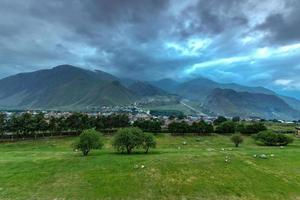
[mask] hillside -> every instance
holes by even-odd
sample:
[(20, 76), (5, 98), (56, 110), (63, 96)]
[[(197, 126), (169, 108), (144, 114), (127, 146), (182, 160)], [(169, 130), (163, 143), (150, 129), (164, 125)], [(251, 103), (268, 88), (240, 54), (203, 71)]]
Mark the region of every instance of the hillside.
[(214, 89), (210, 95), (206, 98), (204, 102), (204, 106), (214, 113), (218, 115), (234, 116), (251, 117), (259, 117), (269, 119), (277, 118), (282, 119), (295, 119), (300, 117), (300, 113), (294, 109), (290, 107), (287, 103), (278, 97), (274, 95), (265, 94), (259, 93), (239, 92), (229, 89)]
[(231, 89), (240, 92), (260, 93), (265, 94), (276, 94), (276, 93), (272, 91), (262, 87), (250, 87), (237, 84), (233, 83), (219, 83), (209, 79), (202, 77), (198, 77), (198, 78), (187, 81), (178, 85), (179, 86), (175, 89), (176, 93), (180, 95), (189, 99), (194, 100), (203, 101), (213, 90), (217, 88), (226, 89)]
[[(280, 95), (271, 90), (267, 89), (263, 87), (251, 87), (238, 84), (234, 83), (220, 83), (203, 77), (199, 77), (194, 79), (186, 81), (182, 83), (178, 83), (177, 85), (173, 85), (172, 90), (165, 90), (169, 92), (172, 92), (185, 98), (196, 102), (203, 103), (210, 94), (217, 88), (222, 89), (229, 89), (233, 90), (237, 92), (245, 92), (257, 94), (257, 93), (262, 94), (273, 95), (281, 99), (287, 104), (294, 110), (300, 111), (300, 101), (294, 98)], [(166, 80), (164, 79), (156, 83), (173, 83), (176, 82), (168, 79)], [(169, 88), (162, 85), (164, 84), (157, 84), (158, 87), (163, 88)]]
[(118, 79), (111, 75), (100, 71), (90, 71), (68, 65), (62, 65), (48, 70), (44, 70), (28, 73), (19, 74), (0, 80), (0, 108), (18, 108), (22, 109), (26, 108), (43, 109), (49, 109), (53, 108), (58, 109), (62, 108), (69, 109), (80, 109), (89, 106), (116, 105), (132, 103), (135, 98), (135, 95), (116, 81)]
[(165, 78), (167, 79), (163, 79), (151, 82), (151, 84), (166, 91), (170, 93), (174, 93), (180, 84), (180, 83), (177, 82), (171, 79)]
[(135, 81), (133, 84), (129, 85), (128, 89), (133, 93), (140, 97), (158, 96), (168, 95), (167, 94), (167, 92), (146, 82), (139, 81)]
[(201, 77), (179, 84), (175, 91), (177, 93), (176, 94), (180, 95), (191, 100), (194, 100), (202, 102), (211, 92), (214, 89), (219, 87), (219, 85), (218, 83), (208, 79)]

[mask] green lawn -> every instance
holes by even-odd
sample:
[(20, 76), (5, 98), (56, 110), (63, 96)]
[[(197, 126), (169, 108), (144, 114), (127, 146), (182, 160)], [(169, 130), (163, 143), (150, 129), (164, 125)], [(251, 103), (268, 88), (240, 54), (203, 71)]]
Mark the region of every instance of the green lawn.
[[(240, 148), (234, 148), (227, 137), (221, 136), (199, 137), (173, 137), (166, 135), (157, 138), (158, 147), (148, 155), (140, 154), (126, 155), (116, 154), (111, 147), (110, 138), (106, 138), (104, 149), (100, 151), (92, 151), (88, 157), (83, 157), (80, 152), (73, 152), (70, 146), (74, 138), (34, 141), (0, 144), (0, 199), (84, 199), (200, 199), (230, 200), (239, 199), (300, 199), (300, 142), (299, 138), (289, 146), (284, 148), (256, 146), (251, 138), (247, 138)], [(253, 154), (275, 154), (267, 159), (254, 158)], [(230, 163), (225, 162), (226, 155), (232, 159)], [(183, 145), (184, 140), (187, 144)], [(141, 165), (145, 166), (142, 170)]]

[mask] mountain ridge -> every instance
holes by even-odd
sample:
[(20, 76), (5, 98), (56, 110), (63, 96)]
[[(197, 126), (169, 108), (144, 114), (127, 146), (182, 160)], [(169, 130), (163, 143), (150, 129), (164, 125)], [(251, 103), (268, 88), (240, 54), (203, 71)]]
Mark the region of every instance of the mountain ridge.
[[(122, 79), (105, 72), (98, 70), (91, 71), (70, 65), (59, 65), (51, 69), (39, 70), (34, 72), (20, 73), (0, 80), (0, 108), (5, 109), (59, 109), (80, 110), (92, 107), (123, 105), (128, 105), (142, 100), (143, 102), (148, 101), (153, 105), (159, 104), (159, 102), (168, 102), (168, 97), (173, 98), (175, 94), (177, 99), (187, 99), (200, 105), (204, 106), (205, 110), (210, 110), (216, 112), (218, 107), (222, 112), (222, 107), (238, 105), (234, 98), (232, 103), (228, 100), (234, 96), (241, 96), (245, 107), (249, 103), (255, 103), (249, 98), (244, 97), (251, 96), (257, 100), (257, 104), (261, 103), (258, 97), (260, 95), (261, 98), (266, 99), (265, 95), (269, 95), (271, 100), (270, 105), (264, 104), (270, 110), (264, 110), (264, 107), (254, 106), (251, 107), (258, 113), (259, 107), (262, 112), (268, 113), (272, 109), (272, 101), (275, 102), (273, 106), (274, 110), (280, 105), (291, 112), (296, 113), (300, 110), (300, 101), (291, 97), (282, 96), (277, 94), (273, 91), (262, 87), (253, 87), (245, 86), (234, 83), (219, 83), (204, 77), (201, 77), (183, 82), (178, 82), (171, 79), (164, 79), (152, 82), (142, 81), (130, 79)], [(207, 100), (213, 96), (218, 99), (218, 103), (223, 106), (216, 105), (216, 100), (213, 106)], [(277, 116), (286, 118), (290, 118), (284, 109), (279, 109), (282, 114)], [(274, 117), (270, 113), (263, 116)], [(250, 106), (245, 112), (251, 112)], [(238, 106), (234, 110), (239, 111)], [(246, 114), (241, 112), (241, 116)], [(223, 114), (229, 114), (224, 111)]]
[[(94, 106), (122, 104), (129, 104), (134, 101), (135, 97), (129, 90), (120, 84), (116, 85), (111, 79), (118, 79), (104, 72), (103, 73), (95, 72), (76, 67), (69, 65), (61, 65), (51, 69), (19, 74), (0, 80), (0, 106), (3, 107), (32, 108), (37, 108), (41, 109), (46, 108), (58, 108)], [(8, 101), (14, 97), (19, 97), (17, 101), (11, 103)], [(87, 98), (86, 95), (93, 99), (88, 102), (83, 102), (83, 99)], [(115, 92), (111, 93), (105, 88), (113, 88)], [(123, 94), (125, 98), (121, 97), (116, 98), (119, 94)]]
[(210, 108), (210, 111), (212, 111), (218, 115), (226, 115), (231, 117), (235, 116), (248, 117), (259, 117), (269, 119), (277, 118), (290, 120), (300, 117), (300, 112), (295, 110), (291, 107), (283, 100), (275, 95), (258, 93), (242, 92), (238, 92), (231, 89), (225, 89), (216, 88), (212, 92), (205, 100), (204, 105)]

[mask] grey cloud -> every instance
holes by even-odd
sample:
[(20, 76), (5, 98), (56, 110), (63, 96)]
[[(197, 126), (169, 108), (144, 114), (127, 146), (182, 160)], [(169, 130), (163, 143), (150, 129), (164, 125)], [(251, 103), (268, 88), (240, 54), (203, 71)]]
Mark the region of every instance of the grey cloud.
[(283, 13), (275, 13), (268, 16), (263, 23), (259, 24), (256, 28), (258, 30), (265, 31), (267, 34), (266, 39), (268, 39), (270, 43), (282, 44), (286, 44), (294, 42), (300, 42), (300, 30), (299, 26), (300, 22), (300, 3), (299, 1), (287, 0), (286, 3), (286, 7), (291, 10), (290, 12), (285, 14)]
[(186, 28), (182, 28), (185, 21), (179, 21), (179, 31), (182, 31), (183, 36), (187, 36), (195, 34), (220, 34), (228, 29), (240, 27), (247, 26), (248, 22), (247, 18), (242, 11), (239, 7), (248, 1), (225, 0), (221, 1), (215, 0), (208, 1), (204, 0), (199, 0), (196, 5), (191, 6), (184, 10), (183, 14), (186, 19), (193, 22)]
[[(179, 9), (180, 0), (90, 0), (86, 1), (76, 0), (53, 0), (49, 1), (31, 0), (22, 1), (14, 0), (0, 0), (0, 7), (0, 77), (19, 72), (48, 68), (60, 64), (66, 63), (88, 68), (100, 69), (121, 76), (144, 79), (155, 79), (167, 77), (182, 77), (182, 72), (194, 64), (218, 59), (249, 55), (259, 47), (290, 43), (299, 41), (300, 31), (298, 27), (300, 23), (299, 2), (292, 0), (277, 0), (285, 3), (287, 11), (263, 9), (266, 1), (252, 0), (189, 0), (184, 2), (185, 6)], [(292, 72), (300, 72), (295, 66), (299, 66), (299, 56), (275, 61), (271, 60), (253, 66), (248, 63), (234, 64), (229, 68), (218, 66), (214, 69), (208, 69), (198, 72), (206, 74), (212, 78), (216, 76), (224, 81), (228, 81), (253, 84), (257, 83), (266, 84), (273, 81), (261, 72), (272, 73), (271, 77), (276, 78), (281, 76), (292, 77), (282, 66), (289, 66)], [(199, 50), (199, 55), (182, 55), (174, 50), (167, 49), (165, 45), (168, 41), (183, 46), (192, 38), (208, 39), (210, 43), (207, 47)], [(257, 31), (267, 33), (267, 43), (254, 36)], [(240, 40), (250, 35), (255, 37), (251, 43), (243, 44)], [(256, 18), (263, 18), (258, 25), (254, 22)], [(255, 75), (259, 73), (261, 80), (257, 81)], [(251, 77), (256, 80), (251, 82)], [(256, 24), (253, 29), (252, 24)]]
[[(189, 37), (180, 37), (179, 33), (188, 32), (190, 37), (214, 33), (221, 33), (229, 24), (233, 26), (246, 24), (247, 20), (244, 16), (223, 14), (239, 1), (221, 1), (199, 1), (194, 7), (190, 6), (182, 12), (174, 16), (169, 13), (168, 9), (172, 1), (164, 0), (133, 0), (125, 1), (121, 0), (83, 1), (76, 0), (68, 1), (60, 1), (56, 0), (40, 2), (36, 0), (29, 0), (21, 3), (14, 1), (5, 1), (3, 8), (8, 17), (12, 20), (11, 13), (15, 13), (12, 22), (3, 24), (0, 33), (5, 41), (0, 40), (2, 46), (8, 48), (1, 48), (0, 52), (5, 52), (6, 56), (10, 61), (1, 63), (2, 65), (11, 63), (15, 60), (18, 64), (44, 66), (47, 62), (51, 66), (59, 62), (74, 64), (84, 63), (102, 68), (108, 66), (118, 72), (126, 75), (126, 71), (130, 72), (134, 69), (146, 77), (162, 66), (159, 74), (163, 75), (162, 71), (171, 72), (190, 63), (186, 58), (165, 61), (163, 58), (157, 59), (155, 52), (164, 53), (163, 42), (171, 39), (187, 40)], [(74, 48), (66, 43), (71, 43), (75, 45), (87, 45), (97, 49), (97, 51), (110, 55), (111, 61), (100, 61), (105, 59), (101, 54), (86, 58), (79, 58), (70, 51)], [(193, 21), (194, 27), (189, 28), (184, 26), (185, 17)], [(18, 48), (14, 48), (7, 41), (16, 40)], [(179, 32), (173, 32), (174, 25)], [(22, 23), (26, 25), (21, 28)]]

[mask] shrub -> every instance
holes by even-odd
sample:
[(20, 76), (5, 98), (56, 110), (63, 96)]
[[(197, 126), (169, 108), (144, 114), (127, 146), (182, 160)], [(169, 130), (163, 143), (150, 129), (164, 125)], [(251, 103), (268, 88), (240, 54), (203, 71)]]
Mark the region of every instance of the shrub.
[(259, 122), (257, 122), (247, 125), (245, 125), (243, 129), (239, 130), (241, 133), (246, 134), (256, 134), (262, 131), (268, 130), (267, 129), (267, 128), (263, 123)]
[(233, 134), (231, 137), (231, 141), (236, 145), (234, 146), (238, 147), (240, 143), (241, 144), (243, 141), (243, 136), (242, 138), (241, 134), (240, 134), (236, 133), (238, 134)]
[(275, 133), (271, 131), (263, 131), (254, 136), (254, 139), (258, 142), (268, 146), (284, 146), (288, 145), (288, 144), (293, 142), (293, 138), (292, 138), (289, 136), (283, 134)]
[(190, 129), (189, 125), (185, 122), (173, 122), (168, 125), (168, 130), (171, 134), (176, 135), (184, 135), (182, 134), (187, 133), (191, 130)]
[(235, 131), (236, 129), (236, 132), (244, 133), (245, 129), (245, 127), (244, 123), (237, 123), (236, 126)]
[(213, 128), (212, 124), (209, 124), (204, 121), (201, 121), (197, 122), (193, 122), (193, 123), (190, 127), (190, 132), (195, 133), (199, 135), (207, 135), (214, 132), (214, 128)]
[(224, 117), (223, 116), (219, 116), (218, 118), (213, 121), (214, 125), (219, 125), (224, 122), (228, 120)]
[(238, 116), (236, 116), (232, 118), (232, 121), (235, 122), (239, 122), (240, 121), (240, 117)]
[(142, 146), (144, 149), (146, 154), (147, 152), (148, 154), (149, 149), (151, 148), (155, 148), (156, 146), (156, 142), (154, 137), (153, 134), (149, 133), (145, 133), (141, 136), (143, 136), (142, 141)]
[(123, 127), (127, 127), (130, 125), (129, 122), (129, 118), (127, 115), (123, 114), (111, 114), (113, 115), (105, 116), (101, 115), (96, 117), (94, 120), (94, 124), (96, 128), (96, 129), (100, 130), (103, 129), (107, 129)]
[(133, 126), (141, 128), (143, 131), (148, 132), (157, 133), (161, 132), (161, 128), (162, 122), (157, 120), (138, 120), (134, 122)]
[(223, 134), (227, 134), (234, 133), (235, 131), (235, 123), (231, 121), (226, 121), (222, 123), (216, 127), (216, 133)]
[(75, 142), (74, 147), (74, 148), (79, 149), (81, 150), (84, 156), (87, 156), (91, 149), (101, 149), (103, 145), (103, 143), (101, 140), (99, 132), (98, 132), (94, 129), (87, 129), (89, 130), (85, 130), (80, 134), (79, 139), (79, 140)]
[(122, 128), (118, 130), (113, 140), (113, 145), (117, 150), (118, 151), (122, 152), (126, 151), (128, 155), (129, 154), (136, 148), (141, 147), (144, 142), (144, 135), (143, 131), (140, 128), (134, 127), (130, 128)]

